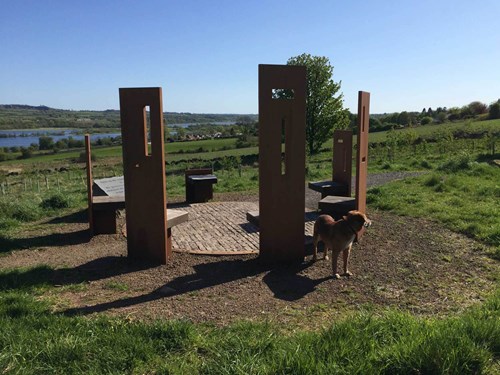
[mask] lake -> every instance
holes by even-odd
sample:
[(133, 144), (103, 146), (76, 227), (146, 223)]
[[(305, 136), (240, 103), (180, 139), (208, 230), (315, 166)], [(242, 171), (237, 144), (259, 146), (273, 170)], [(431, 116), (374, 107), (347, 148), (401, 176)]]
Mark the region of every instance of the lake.
[[(55, 143), (56, 142), (61, 139), (71, 137), (76, 140), (83, 140), (85, 135), (77, 134), (78, 130), (70, 129), (55, 129), (53, 130), (0, 130), (0, 148), (5, 147), (28, 147), (33, 143), (39, 144), (39, 138), (42, 136), (49, 136), (53, 138)], [(91, 134), (91, 140), (94, 141), (101, 138), (121, 136), (121, 133), (101, 133), (97, 134)], [(1, 137), (5, 134), (10, 136), (8, 137)]]

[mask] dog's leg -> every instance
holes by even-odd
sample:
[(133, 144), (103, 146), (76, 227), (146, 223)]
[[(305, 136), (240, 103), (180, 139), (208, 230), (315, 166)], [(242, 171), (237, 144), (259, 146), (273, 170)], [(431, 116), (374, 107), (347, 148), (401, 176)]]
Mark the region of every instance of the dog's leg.
[(328, 252), (329, 248), (328, 248), (325, 243), (324, 252), (324, 260), (329, 260)]
[(318, 238), (319, 240), (317, 233), (314, 233), (313, 236), (313, 261), (314, 263), (317, 259), (317, 252)]
[(347, 248), (343, 250), (343, 258), (344, 272), (343, 276), (352, 276), (352, 274), (348, 269), (348, 263), (350, 255), (351, 247), (352, 249), (352, 244), (347, 247)]
[(340, 277), (340, 276), (337, 272), (337, 268), (338, 258), (340, 254), (340, 252), (333, 250), (332, 257), (332, 266), (333, 276), (335, 279), (339, 279)]

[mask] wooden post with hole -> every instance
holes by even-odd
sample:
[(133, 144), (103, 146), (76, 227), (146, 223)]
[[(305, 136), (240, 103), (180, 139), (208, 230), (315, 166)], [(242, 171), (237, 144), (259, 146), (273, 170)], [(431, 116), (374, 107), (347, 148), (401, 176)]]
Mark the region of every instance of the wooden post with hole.
[(368, 145), (369, 121), (370, 93), (361, 91), (358, 92), (358, 125), (357, 148), (356, 173), (356, 209), (366, 214), (367, 177), (368, 175), (367, 163), (368, 165)]
[[(284, 262), (303, 261), (305, 254), (304, 240), (305, 228), (304, 218), (305, 206), (305, 132), (306, 68), (302, 66), (274, 65), (259, 65), (259, 216), (260, 238), (260, 258), (270, 262)], [(274, 95), (278, 92), (286, 92), (286, 95)], [(284, 138), (284, 153), (282, 142)]]
[[(171, 256), (171, 233), (167, 226), (166, 192), (163, 119), (162, 100), (162, 88), (120, 88), (120, 108), (123, 144), (123, 158), (126, 216), (128, 257), (137, 259), (148, 260), (165, 264)], [(151, 151), (148, 146), (148, 130), (150, 131)], [(149, 107), (150, 130), (148, 128), (148, 114), (145, 107)]]

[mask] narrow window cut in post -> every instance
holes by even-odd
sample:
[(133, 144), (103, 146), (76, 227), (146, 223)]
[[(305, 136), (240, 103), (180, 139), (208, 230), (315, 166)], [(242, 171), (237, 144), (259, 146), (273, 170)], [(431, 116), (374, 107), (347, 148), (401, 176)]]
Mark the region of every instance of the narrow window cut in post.
[(149, 143), (151, 140), (151, 119), (150, 112), (151, 114), (150, 106), (145, 106), (143, 110), (144, 114), (145, 132), (144, 138), (145, 140), (145, 154), (146, 156), (150, 156)]
[(281, 143), (282, 151), (281, 149), (282, 154), (281, 159), (281, 174), (284, 175), (286, 174), (286, 151), (287, 153), (286, 146), (286, 127), (285, 118), (282, 118), (281, 131)]

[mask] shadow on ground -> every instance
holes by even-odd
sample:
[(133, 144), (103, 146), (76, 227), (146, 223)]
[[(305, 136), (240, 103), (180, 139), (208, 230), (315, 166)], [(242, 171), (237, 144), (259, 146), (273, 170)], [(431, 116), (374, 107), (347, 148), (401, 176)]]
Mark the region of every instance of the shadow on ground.
[(112, 309), (123, 308), (160, 299), (182, 295), (223, 284), (246, 278), (253, 277), (264, 274), (263, 281), (272, 292), (276, 298), (288, 301), (294, 301), (302, 298), (315, 290), (316, 286), (331, 278), (327, 277), (314, 280), (298, 274), (310, 266), (310, 263), (283, 265), (273, 267), (264, 263), (258, 258), (244, 260), (240, 259), (219, 261), (195, 265), (191, 274), (178, 277), (159, 288), (149, 293), (94, 305), (69, 309), (61, 312), (66, 315), (82, 315), (102, 312)]
[(73, 268), (67, 268), (55, 269), (45, 265), (38, 266), (27, 270), (19, 269), (4, 271), (0, 271), (0, 290), (28, 290), (31, 288), (43, 286), (61, 286), (93, 281), (109, 278), (120, 275), (147, 269), (155, 266), (148, 262), (143, 262), (133, 261), (125, 257), (120, 257), (110, 256), (97, 259)]
[(46, 222), (49, 224), (60, 224), (81, 223), (88, 223), (88, 214), (86, 209), (63, 216), (54, 218)]
[(17, 238), (8, 236), (0, 235), (0, 253), (4, 253), (16, 250), (44, 247), (44, 246), (61, 247), (80, 244), (89, 242), (91, 238), (88, 229), (64, 233), (55, 233), (33, 237), (21, 238)]

